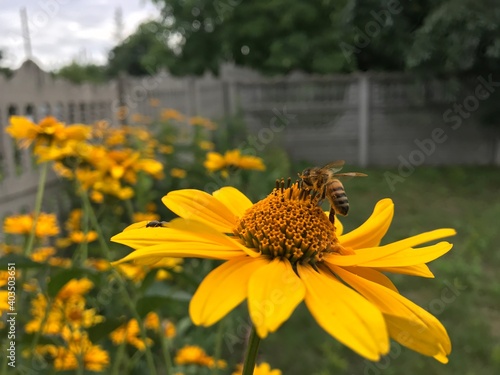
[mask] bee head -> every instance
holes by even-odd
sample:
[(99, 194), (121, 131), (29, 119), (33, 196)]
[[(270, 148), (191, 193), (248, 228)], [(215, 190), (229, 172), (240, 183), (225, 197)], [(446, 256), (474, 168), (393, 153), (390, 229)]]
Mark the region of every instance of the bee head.
[(311, 168), (307, 168), (303, 170), (301, 174), (298, 174), (299, 178), (307, 185), (305, 186), (311, 186), (312, 184), (310, 177), (311, 177)]
[(309, 177), (311, 172), (311, 168), (307, 168), (303, 170), (300, 176), (303, 177)]

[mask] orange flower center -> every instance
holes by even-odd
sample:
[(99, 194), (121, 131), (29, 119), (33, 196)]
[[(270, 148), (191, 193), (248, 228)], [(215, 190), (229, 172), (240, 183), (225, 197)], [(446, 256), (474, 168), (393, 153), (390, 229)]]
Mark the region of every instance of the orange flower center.
[(307, 189), (300, 188), (297, 182), (290, 186), (290, 181), (287, 187), (282, 179), (270, 195), (248, 209), (238, 223), (233, 233), (242, 239), (246, 246), (260, 250), (262, 254), (275, 258), (288, 258), (293, 264), (297, 262), (314, 264), (322, 261), (324, 253), (340, 252), (342, 248), (335, 234), (335, 228), (318, 204), (320, 199), (318, 195)]

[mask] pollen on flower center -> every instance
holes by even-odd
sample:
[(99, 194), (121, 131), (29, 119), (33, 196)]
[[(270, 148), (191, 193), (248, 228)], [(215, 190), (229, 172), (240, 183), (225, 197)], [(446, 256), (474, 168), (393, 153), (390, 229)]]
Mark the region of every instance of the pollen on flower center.
[(298, 262), (303, 263), (308, 262), (312, 264), (322, 261), (324, 254), (342, 250), (335, 233), (335, 228), (318, 204), (319, 196), (306, 189), (302, 188), (296, 183), (285, 188), (283, 179), (269, 196), (249, 208), (239, 220), (234, 232), (238, 236), (244, 241), (246, 246), (260, 250), (263, 255), (267, 255), (273, 258), (287, 258), (294, 264)]

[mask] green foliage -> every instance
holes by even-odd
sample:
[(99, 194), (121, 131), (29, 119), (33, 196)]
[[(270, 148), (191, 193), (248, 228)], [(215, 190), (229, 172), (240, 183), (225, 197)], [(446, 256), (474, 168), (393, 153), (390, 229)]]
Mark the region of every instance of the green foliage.
[(135, 76), (139, 76), (156, 73), (161, 66), (169, 66), (174, 57), (173, 53), (167, 46), (167, 39), (163, 32), (164, 29), (160, 23), (154, 21), (150, 21), (140, 25), (136, 31), (123, 42), (111, 50), (109, 54), (108, 68), (108, 72), (111, 76), (115, 76), (121, 72), (126, 72), (131, 75)]
[(106, 74), (105, 67), (93, 64), (81, 64), (75, 61), (72, 62), (72, 63), (59, 69), (55, 74), (56, 76), (64, 78), (72, 82), (77, 83), (89, 82), (94, 83), (99, 83), (106, 82), (108, 78)]

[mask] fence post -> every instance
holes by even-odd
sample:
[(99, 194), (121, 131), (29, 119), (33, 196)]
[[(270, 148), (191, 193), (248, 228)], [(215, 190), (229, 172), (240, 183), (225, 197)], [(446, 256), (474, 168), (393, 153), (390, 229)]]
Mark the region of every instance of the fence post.
[(369, 121), (370, 99), (370, 82), (367, 74), (361, 74), (358, 79), (359, 97), (359, 101), (358, 112), (359, 116), (358, 129), (358, 161), (361, 167), (365, 167), (368, 165), (369, 143)]

